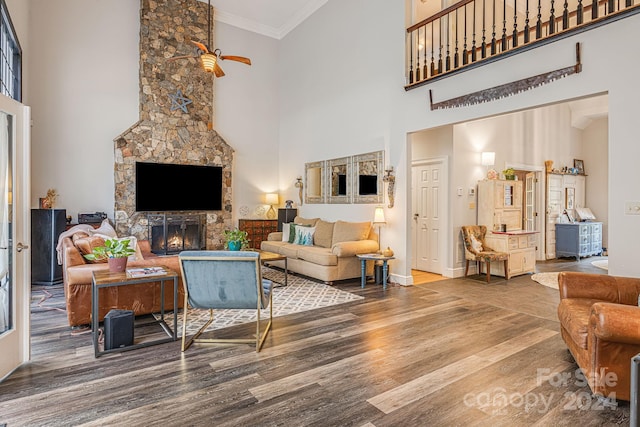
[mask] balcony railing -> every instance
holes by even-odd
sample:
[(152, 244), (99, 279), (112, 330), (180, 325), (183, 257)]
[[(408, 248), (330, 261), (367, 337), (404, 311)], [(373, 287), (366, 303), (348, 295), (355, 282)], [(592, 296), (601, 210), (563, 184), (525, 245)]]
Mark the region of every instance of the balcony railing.
[(640, 12), (638, 0), (538, 0), (463, 0), (407, 29), (407, 90), (413, 89), (431, 81), (483, 64), (581, 30), (635, 13)]

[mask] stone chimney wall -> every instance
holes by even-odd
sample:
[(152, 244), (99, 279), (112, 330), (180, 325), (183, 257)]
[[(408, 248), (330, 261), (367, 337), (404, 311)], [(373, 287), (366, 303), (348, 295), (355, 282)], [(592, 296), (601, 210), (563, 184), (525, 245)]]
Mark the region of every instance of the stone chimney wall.
[[(207, 43), (207, 4), (194, 0), (141, 0), (140, 51), (140, 113), (138, 122), (114, 139), (115, 145), (114, 179), (115, 183), (115, 224), (118, 235), (133, 235), (140, 239), (148, 239), (147, 212), (135, 212), (135, 165), (137, 161), (146, 162), (223, 166), (222, 211), (188, 212), (206, 214), (206, 249), (220, 249), (222, 245), (222, 231), (231, 227), (233, 150), (215, 130), (210, 129), (213, 119), (214, 75), (203, 71), (198, 59), (183, 59), (168, 61), (171, 57), (187, 55), (196, 56), (196, 49), (191, 40)], [(179, 92), (191, 101), (184, 112), (180, 105), (173, 104), (170, 95), (175, 95)], [(213, 28), (213, 7), (211, 12)]]

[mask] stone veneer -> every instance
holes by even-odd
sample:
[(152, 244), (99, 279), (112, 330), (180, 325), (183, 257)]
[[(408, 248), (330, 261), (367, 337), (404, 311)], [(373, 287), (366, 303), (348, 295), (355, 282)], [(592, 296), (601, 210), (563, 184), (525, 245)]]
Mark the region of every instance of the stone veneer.
[[(231, 185), (233, 150), (209, 125), (213, 120), (213, 74), (204, 72), (197, 59), (166, 60), (174, 56), (195, 54), (196, 49), (190, 40), (207, 43), (207, 4), (194, 0), (141, 0), (140, 43), (140, 110), (139, 121), (115, 139), (115, 164), (114, 169), (115, 191), (115, 224), (118, 235), (133, 235), (140, 239), (148, 239), (147, 212), (135, 212), (135, 161), (182, 164), (212, 165), (223, 167), (222, 211), (199, 212), (206, 215), (206, 249), (218, 249), (222, 247), (222, 231), (231, 227), (232, 189)], [(179, 90), (193, 102), (187, 106), (187, 114), (179, 108), (171, 111), (170, 94), (175, 94)], [(213, 26), (213, 7), (211, 13)]]

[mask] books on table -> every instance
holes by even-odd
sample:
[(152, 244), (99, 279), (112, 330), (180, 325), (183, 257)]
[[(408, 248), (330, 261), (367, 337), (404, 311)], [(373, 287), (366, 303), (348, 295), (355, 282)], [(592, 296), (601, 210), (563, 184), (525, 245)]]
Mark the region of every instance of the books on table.
[(162, 276), (168, 273), (161, 267), (142, 267), (144, 268), (139, 268), (127, 269), (127, 273), (130, 277), (137, 278), (143, 277)]

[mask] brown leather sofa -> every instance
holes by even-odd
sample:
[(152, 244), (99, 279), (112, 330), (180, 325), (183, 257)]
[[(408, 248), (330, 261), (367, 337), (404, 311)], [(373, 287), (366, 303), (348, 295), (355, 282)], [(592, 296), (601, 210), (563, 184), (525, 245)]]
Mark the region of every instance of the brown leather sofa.
[[(91, 321), (91, 304), (92, 272), (99, 270), (107, 270), (109, 266), (105, 263), (88, 263), (74, 244), (71, 237), (64, 237), (62, 244), (62, 254), (64, 287), (68, 320), (70, 326), (88, 325)], [(150, 283), (112, 287), (102, 289), (99, 297), (99, 319), (103, 320), (105, 314), (113, 308), (132, 310), (138, 315), (156, 313), (160, 311), (160, 303), (161, 299), (159, 282)], [(158, 256), (152, 253), (148, 241), (138, 241), (138, 246), (144, 260), (129, 261), (127, 268), (161, 265), (180, 273), (178, 256)], [(173, 297), (172, 286), (165, 285), (165, 310), (173, 310)], [(180, 277), (178, 303), (182, 308), (184, 298), (182, 281)]]
[(561, 334), (575, 360), (589, 381), (590, 388), (594, 394), (624, 400), (630, 400), (630, 359), (640, 352), (640, 307), (638, 307), (638, 296), (640, 292), (640, 278), (630, 278), (574, 272), (561, 272), (558, 279), (561, 300), (558, 309), (558, 315), (561, 326)]

